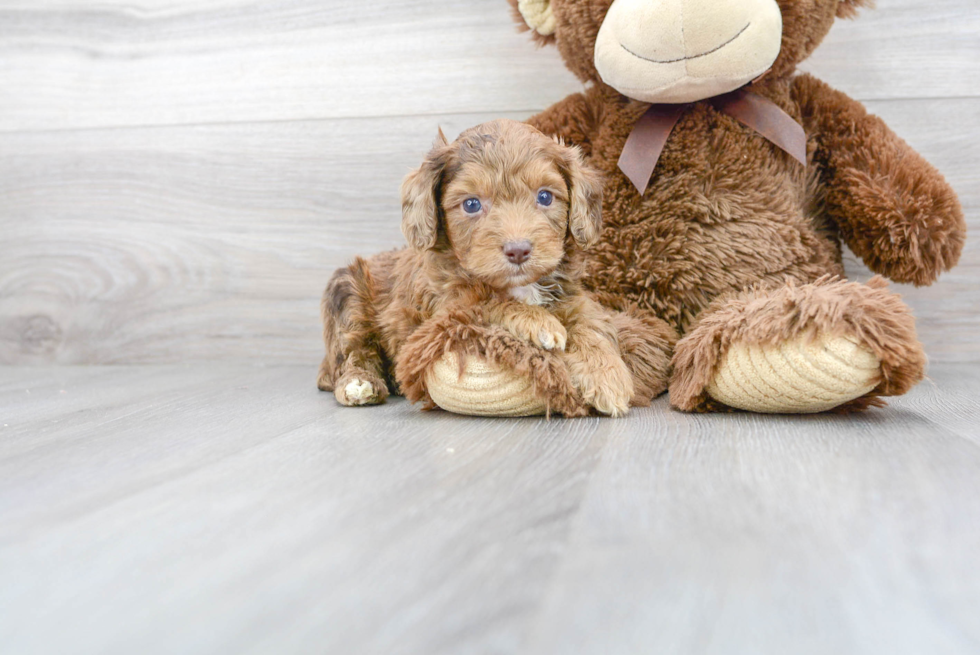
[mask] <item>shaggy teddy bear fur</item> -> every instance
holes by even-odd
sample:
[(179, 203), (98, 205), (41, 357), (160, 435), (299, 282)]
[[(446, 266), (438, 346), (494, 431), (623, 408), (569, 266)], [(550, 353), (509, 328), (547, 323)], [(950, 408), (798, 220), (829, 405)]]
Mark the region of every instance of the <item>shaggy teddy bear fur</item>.
[[(842, 241), (874, 271), (897, 282), (927, 285), (958, 262), (965, 238), (965, 221), (955, 193), (936, 170), (858, 102), (807, 74), (795, 74), (796, 66), (818, 46), (837, 17), (851, 17), (864, 0), (777, 0), (783, 19), (782, 48), (769, 73), (749, 86), (751, 91), (772, 101), (804, 127), (808, 139), (806, 167), (716, 107), (710, 98), (689, 105), (670, 137), (643, 196), (616, 166), (628, 135), (650, 105), (628, 98), (601, 81), (594, 64), (593, 44), (611, 0), (551, 0), (554, 33), (534, 38), (557, 46), (568, 68), (589, 86), (529, 120), (532, 125), (581, 148), (592, 165), (606, 175), (602, 241), (588, 253), (586, 284), (605, 306), (620, 309), (632, 306), (653, 310), (683, 335), (674, 352), (671, 403), (684, 410), (719, 409), (705, 389), (724, 352), (732, 343), (774, 343), (817, 331), (855, 336), (882, 360), (882, 382), (866, 396), (849, 403), (850, 409), (878, 405), (877, 396), (903, 393), (922, 377), (925, 360), (907, 307), (878, 280), (865, 285), (843, 282)], [(510, 0), (518, 21), (517, 0)]]

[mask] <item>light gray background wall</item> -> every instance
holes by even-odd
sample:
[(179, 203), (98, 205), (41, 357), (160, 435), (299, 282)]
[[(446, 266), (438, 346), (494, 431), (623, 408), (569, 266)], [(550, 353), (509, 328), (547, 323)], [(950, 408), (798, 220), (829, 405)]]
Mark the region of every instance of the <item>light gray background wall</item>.
[[(405, 172), (419, 161), (440, 124), (449, 135), (491, 117), (526, 117), (580, 88), (553, 49), (538, 50), (514, 29), (505, 0), (378, 0), (367, 2), (324, 0), (103, 0), (97, 3), (62, 0), (0, 1), (0, 363), (158, 363), (222, 360), (316, 364), (319, 356), (318, 297), (330, 271), (354, 256), (400, 245), (398, 186)], [(980, 225), (980, 9), (975, 0), (879, 0), (879, 8), (838, 26), (805, 68), (865, 103), (942, 170), (959, 192), (974, 233)], [(930, 289), (900, 288), (920, 318), (920, 333), (933, 360), (980, 360), (980, 250), (971, 236), (959, 267)], [(868, 277), (860, 263), (850, 262), (852, 277)]]

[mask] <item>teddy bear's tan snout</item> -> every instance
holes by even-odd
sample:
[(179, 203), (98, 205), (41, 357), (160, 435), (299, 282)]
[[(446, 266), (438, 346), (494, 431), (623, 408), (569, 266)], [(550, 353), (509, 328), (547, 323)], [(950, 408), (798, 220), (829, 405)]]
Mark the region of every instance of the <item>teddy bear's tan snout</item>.
[(650, 102), (689, 102), (731, 91), (743, 85), (768, 68), (778, 56), (782, 33), (781, 12), (775, 0), (664, 0), (656, 3), (645, 0), (617, 0), (610, 8), (596, 38), (595, 65), (603, 80), (627, 96)]

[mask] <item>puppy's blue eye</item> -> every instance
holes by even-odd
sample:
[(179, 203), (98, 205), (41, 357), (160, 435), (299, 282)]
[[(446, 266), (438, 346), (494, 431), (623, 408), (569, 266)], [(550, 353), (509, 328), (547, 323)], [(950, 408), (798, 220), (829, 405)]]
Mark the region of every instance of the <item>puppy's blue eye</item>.
[(462, 207), (464, 211), (468, 214), (475, 214), (480, 212), (482, 208), (482, 205), (479, 199), (475, 198), (469, 198), (463, 201)]
[(551, 205), (553, 201), (553, 195), (550, 191), (544, 190), (540, 190), (537, 195), (537, 203), (542, 206), (546, 207)]

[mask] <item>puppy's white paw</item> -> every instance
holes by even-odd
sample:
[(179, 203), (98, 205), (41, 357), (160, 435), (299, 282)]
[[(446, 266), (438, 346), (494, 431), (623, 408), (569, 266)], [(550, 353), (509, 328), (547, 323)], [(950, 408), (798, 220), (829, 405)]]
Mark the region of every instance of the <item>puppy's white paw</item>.
[(540, 308), (534, 308), (536, 315), (531, 317), (519, 317), (505, 324), (506, 329), (514, 336), (530, 343), (545, 350), (559, 350), (564, 351), (567, 343), (567, 330), (558, 319)]
[(352, 405), (360, 405), (365, 404), (373, 398), (374, 394), (374, 389), (370, 382), (365, 381), (355, 378), (348, 383), (344, 389), (347, 400)]
[(368, 374), (349, 371), (336, 382), (334, 393), (337, 400), (341, 405), (350, 406), (376, 405), (384, 402), (389, 392), (384, 382)]
[(547, 329), (541, 329), (537, 336), (538, 345), (545, 350), (559, 350), (564, 351), (566, 346), (567, 335), (558, 331), (553, 332)]

